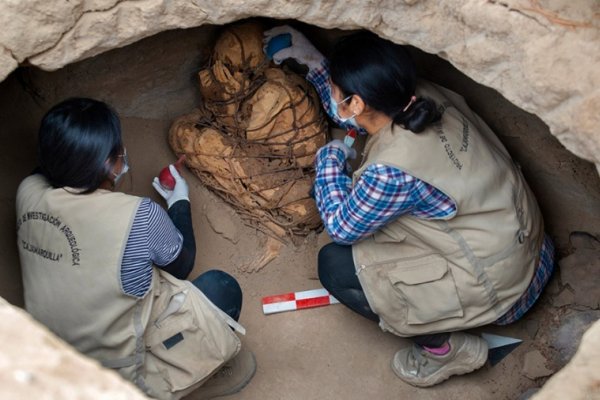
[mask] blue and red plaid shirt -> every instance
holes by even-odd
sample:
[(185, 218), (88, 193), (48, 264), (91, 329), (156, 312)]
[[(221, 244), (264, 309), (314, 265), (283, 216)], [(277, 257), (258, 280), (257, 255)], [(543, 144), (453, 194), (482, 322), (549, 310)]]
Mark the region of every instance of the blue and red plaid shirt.
[[(424, 219), (437, 219), (446, 217), (456, 212), (456, 206), (452, 200), (438, 189), (396, 168), (381, 164), (372, 164), (367, 167), (353, 186), (351, 178), (344, 172), (346, 162), (344, 152), (337, 148), (326, 146), (317, 151), (315, 163), (316, 173), (314, 188), (315, 200), (326, 230), (334, 242), (342, 244), (350, 245), (373, 233), (390, 222), (405, 214)], [(540, 255), (540, 260), (529, 287), (517, 302), (495, 323), (502, 325), (517, 321), (534, 304), (551, 276), (554, 266), (554, 246), (549, 236), (545, 235)], [(324, 109), (334, 122), (346, 128), (351, 127), (344, 124), (330, 110), (331, 93), (328, 64), (325, 59), (320, 68), (311, 70), (306, 77), (313, 85), (320, 96)]]

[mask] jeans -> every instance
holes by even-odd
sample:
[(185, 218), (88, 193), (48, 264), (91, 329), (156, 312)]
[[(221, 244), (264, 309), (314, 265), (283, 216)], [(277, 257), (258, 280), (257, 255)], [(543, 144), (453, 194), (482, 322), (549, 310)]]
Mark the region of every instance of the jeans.
[[(323, 286), (341, 303), (355, 312), (372, 321), (379, 322), (379, 316), (373, 312), (368, 303), (365, 295), (356, 273), (355, 267), (352, 255), (352, 247), (333, 243), (325, 245), (319, 252), (318, 259), (318, 270), (319, 278)], [(417, 345), (431, 347), (440, 347), (449, 339), (450, 333), (440, 333), (436, 334), (422, 335), (410, 337)]]
[(212, 301), (215, 305), (236, 321), (238, 321), (241, 312), (242, 302), (242, 292), (240, 286), (234, 277), (223, 271), (219, 270), (210, 270), (203, 273), (191, 282), (206, 295), (208, 299)]

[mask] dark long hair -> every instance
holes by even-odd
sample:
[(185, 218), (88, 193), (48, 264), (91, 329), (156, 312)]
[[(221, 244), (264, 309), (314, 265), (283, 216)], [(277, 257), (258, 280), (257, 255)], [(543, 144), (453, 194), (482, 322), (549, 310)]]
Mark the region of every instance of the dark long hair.
[(398, 124), (415, 133), (422, 132), (429, 123), (439, 120), (440, 114), (434, 101), (427, 98), (419, 97), (404, 112), (403, 110), (410, 102), (415, 92), (417, 80), (415, 65), (407, 50), (402, 46), (394, 44), (369, 32), (360, 32), (343, 38), (337, 43), (330, 61), (331, 79), (341, 90), (344, 98), (354, 94), (359, 95), (368, 106), (385, 114)]
[(66, 186), (85, 190), (81, 193), (89, 193), (94, 191), (107, 179), (119, 155), (123, 148), (120, 121), (115, 111), (105, 103), (96, 100), (85, 98), (71, 98), (56, 105), (44, 116), (39, 130), (38, 145), (38, 160), (41, 172), (53, 187), (58, 188)]

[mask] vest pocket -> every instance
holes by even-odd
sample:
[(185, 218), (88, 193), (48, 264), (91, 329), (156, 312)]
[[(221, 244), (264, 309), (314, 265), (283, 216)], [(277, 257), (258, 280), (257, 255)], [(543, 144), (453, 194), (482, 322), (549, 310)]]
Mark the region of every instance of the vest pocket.
[(377, 243), (397, 243), (401, 242), (405, 240), (407, 236), (405, 233), (401, 232), (397, 229), (395, 230), (386, 226), (376, 231), (373, 235), (373, 240)]
[(388, 277), (395, 290), (399, 292), (405, 300), (408, 309), (407, 324), (424, 324), (454, 317), (463, 317), (463, 312), (455, 282), (446, 260), (438, 255), (431, 255), (414, 260), (398, 262), (396, 267), (388, 271)]
[(172, 392), (184, 390), (210, 376), (223, 362), (222, 356), (210, 342), (205, 333), (199, 326), (196, 316), (191, 307), (188, 293), (184, 302), (178, 310), (167, 315), (150, 322), (146, 331), (146, 344), (148, 352), (146, 362), (152, 365), (169, 385)]

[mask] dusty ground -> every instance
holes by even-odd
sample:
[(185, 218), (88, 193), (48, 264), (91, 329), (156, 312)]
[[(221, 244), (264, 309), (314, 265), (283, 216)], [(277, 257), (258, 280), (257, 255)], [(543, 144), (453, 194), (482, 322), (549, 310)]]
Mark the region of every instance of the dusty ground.
[[(247, 389), (234, 398), (245, 399), (362, 399), (366, 398), (389, 399), (416, 394), (425, 398), (458, 398), (464, 396), (464, 385), (468, 384), (471, 398), (514, 398), (521, 391), (536, 384), (521, 375), (520, 357), (535, 344), (526, 332), (525, 323), (502, 329), (491, 328), (484, 331), (526, 339), (526, 343), (500, 364), (468, 376), (457, 378), (433, 389), (421, 390), (410, 387), (396, 378), (389, 366), (393, 353), (408, 341), (381, 332), (377, 326), (338, 305), (266, 316), (262, 315), (261, 300), (263, 296), (320, 287), (316, 275), (316, 257), (319, 242), (325, 242), (326, 238), (314, 236), (308, 237), (301, 245), (285, 247), (277, 259), (258, 272), (246, 273), (242, 271), (253, 259), (262, 255), (263, 236), (244, 226), (242, 220), (218, 199), (197, 183), (191, 173), (184, 176), (190, 181), (194, 223), (198, 246), (198, 254), (194, 276), (210, 268), (221, 268), (237, 277), (244, 291), (244, 305), (241, 322), (248, 330), (244, 343), (256, 353), (259, 367), (256, 377)], [(158, 201), (149, 183), (158, 166), (174, 161), (173, 156), (160, 141), (146, 141), (142, 137), (125, 136), (131, 159), (133, 188), (129, 189), (130, 182), (124, 182), (123, 189), (136, 194), (150, 196)], [(164, 133), (165, 122), (127, 118), (123, 120), (125, 132), (144, 131), (149, 135)], [(225, 236), (214, 231), (225, 231)]]
[[(394, 352), (409, 342), (382, 332), (377, 326), (339, 305), (267, 316), (262, 315), (260, 299), (264, 296), (319, 287), (316, 271), (316, 257), (319, 247), (327, 241), (327, 236), (314, 234), (282, 249), (280, 256), (260, 271), (247, 272), (248, 265), (263, 254), (265, 237), (246, 226), (233, 211), (205, 189), (187, 170), (184, 174), (189, 183), (198, 251), (193, 277), (210, 268), (221, 268), (237, 277), (245, 294), (241, 322), (249, 330), (243, 341), (257, 355), (258, 372), (248, 388), (231, 399), (392, 399), (417, 397), (421, 399), (514, 399), (527, 389), (541, 385), (548, 374), (563, 364), (560, 351), (552, 347), (555, 332), (568, 320), (567, 313), (597, 318), (590, 308), (578, 305), (557, 274), (537, 306), (523, 320), (509, 327), (485, 327), (481, 331), (524, 339), (524, 343), (500, 363), (429, 389), (415, 389), (396, 378), (389, 365)], [(166, 133), (172, 120), (199, 102), (194, 76), (214, 35), (212, 26), (186, 31), (168, 32), (133, 45), (52, 73), (24, 69), (0, 85), (0, 143), (5, 150), (0, 160), (0, 173), (5, 189), (0, 199), (3, 206), (0, 251), (2, 258), (0, 294), (17, 305), (22, 304), (18, 265), (14, 243), (14, 194), (18, 183), (35, 165), (35, 131), (43, 112), (58, 100), (77, 95), (96, 97), (113, 104), (122, 117), (123, 131), (132, 169), (120, 190), (160, 200), (150, 185), (152, 177), (174, 158), (166, 142)], [(515, 108), (495, 92), (477, 85), (442, 61), (420, 53), (424, 73), (465, 93), (473, 106), (497, 130), (509, 149), (522, 164), (546, 216), (548, 230), (556, 240), (563, 255), (572, 251), (567, 236), (573, 230), (593, 231), (600, 221), (600, 186), (591, 166), (569, 154), (549, 133), (538, 119)], [(576, 341), (586, 323), (578, 319), (563, 334)], [(314, 37), (325, 44), (332, 34), (313, 28)], [(535, 349), (540, 351), (543, 359), (536, 359)]]

